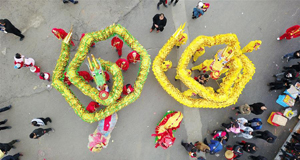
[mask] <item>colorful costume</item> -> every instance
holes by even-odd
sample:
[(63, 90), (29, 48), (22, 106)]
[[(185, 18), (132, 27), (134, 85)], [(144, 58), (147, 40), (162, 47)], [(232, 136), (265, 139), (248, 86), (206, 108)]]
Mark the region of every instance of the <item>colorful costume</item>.
[[(82, 33), (80, 40), (81, 42), (81, 40), (85, 35), (85, 33)], [(95, 43), (93, 43), (92, 42), (91, 47), (95, 47)]]
[(24, 57), (25, 59), (24, 55), (21, 55), (21, 58), (16, 58), (16, 56), (14, 56), (14, 61), (15, 67), (13, 68), (19, 69), (23, 67), (24, 65)]
[(195, 53), (193, 56), (193, 62), (197, 61), (197, 59), (205, 53), (205, 48), (204, 47), (200, 47)]
[(97, 108), (101, 107), (100, 106), (97, 102), (93, 101), (91, 101), (86, 108), (86, 110), (90, 112), (91, 113), (95, 112)]
[(127, 59), (129, 63), (131, 63), (135, 64), (136, 62), (140, 62), (140, 55), (135, 51), (130, 52), (127, 56)]
[(113, 48), (115, 47), (118, 53), (119, 57), (123, 56), (122, 55), (122, 52), (123, 42), (120, 38), (116, 37), (115, 37), (111, 40), (111, 44)]
[(114, 128), (117, 122), (118, 117), (116, 113), (115, 113), (110, 116), (106, 117), (106, 118), (99, 121), (98, 124), (97, 128), (94, 132), (94, 133), (89, 135), (89, 140), (88, 147), (91, 152), (100, 152), (102, 149), (107, 147), (111, 136), (110, 135), (110, 134)]
[(31, 68), (30, 66), (30, 71), (34, 73), (39, 73), (40, 72), (40, 68), (37, 66), (32, 66)]
[(300, 36), (300, 25), (297, 25), (293, 26), (287, 29), (286, 32), (287, 33), (285, 33), (276, 40), (279, 40), (285, 39), (289, 40), (293, 38), (296, 38)]
[[(88, 82), (93, 81), (93, 77), (86, 71), (80, 71), (78, 72), (79, 76), (82, 76), (85, 80), (86, 81)], [(72, 83), (71, 83), (66, 75), (67, 74), (65, 71), (64, 76), (65, 74), (64, 79), (64, 83), (65, 83), (70, 86)]]
[(163, 71), (165, 72), (172, 67), (172, 62), (169, 60), (165, 61), (164, 61), (161, 66)]
[(40, 74), (39, 77), (39, 78), (43, 80), (47, 80), (50, 81), (50, 73), (46, 72), (44, 72), (44, 76), (43, 78)]
[[(62, 39), (62, 40), (69, 34), (62, 29), (58, 28), (54, 28), (53, 27), (52, 32), (58, 39)], [(72, 47), (73, 46), (75, 46), (74, 42), (71, 40)]]
[(180, 126), (181, 120), (182, 122), (183, 117), (182, 113), (179, 111), (167, 111), (167, 112), (163, 118), (158, 124), (155, 130), (155, 134), (150, 135), (152, 136), (156, 136), (155, 143), (156, 143), (155, 147), (156, 149), (159, 145), (160, 146), (164, 149), (168, 149), (167, 148), (172, 146), (175, 141), (174, 133)]
[(134, 91), (134, 89), (131, 84), (126, 84), (128, 85), (124, 85), (123, 90), (123, 94), (126, 95), (127, 95)]
[(259, 48), (262, 42), (263, 41), (257, 40), (253, 41), (252, 41), (247, 44), (242, 50), (243, 53), (252, 52), (253, 50), (257, 50), (261, 48)]
[(179, 36), (181, 36), (178, 41), (177, 41), (175, 45), (178, 47), (180, 47), (182, 45), (186, 44), (186, 42), (188, 38), (187, 34), (185, 33), (184, 33)]
[(124, 71), (128, 70), (129, 66), (129, 62), (125, 59), (120, 58), (120, 59), (117, 60), (116, 63), (120, 68), (121, 69)]

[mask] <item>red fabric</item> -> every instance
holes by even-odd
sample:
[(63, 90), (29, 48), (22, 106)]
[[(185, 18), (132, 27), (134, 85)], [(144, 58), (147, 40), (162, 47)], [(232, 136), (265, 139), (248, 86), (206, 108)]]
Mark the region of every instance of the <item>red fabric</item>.
[(123, 88), (123, 93), (124, 95), (128, 95), (129, 93), (128, 94), (127, 89), (130, 89), (131, 93), (130, 91), (131, 94), (134, 90), (134, 89), (131, 84), (130, 86), (129, 84), (128, 88), (125, 84)]
[(64, 79), (64, 83), (65, 83), (70, 86), (72, 84), (69, 80), (66, 74), (68, 72), (65, 72), (64, 75), (65, 75)]
[(122, 52), (123, 42), (120, 38), (116, 37), (114, 37), (111, 41), (111, 46), (117, 49), (119, 57), (120, 56), (122, 56)]
[(50, 80), (50, 74), (51, 73), (45, 72), (44, 71), (44, 75), (48, 74), (49, 76), (49, 78), (47, 79), (46, 79), (40, 75), (39, 78), (43, 80)]
[(40, 72), (40, 68), (37, 66), (32, 66), (35, 67), (36, 71), (33, 73), (39, 73)]
[(108, 131), (110, 127), (110, 123), (111, 119), (112, 116), (110, 114), (110, 116), (105, 118), (104, 121), (104, 126), (103, 130), (106, 131)]
[[(64, 29), (58, 28), (54, 28), (53, 27), (52, 32), (58, 39), (63, 39), (69, 34), (63, 30)], [(72, 47), (73, 46), (75, 46), (74, 42), (71, 40)], [(59, 33), (54, 33), (54, 31), (57, 31)]]
[(109, 81), (110, 80), (110, 76), (105, 70), (104, 74), (105, 72), (105, 77), (106, 81)]
[[(85, 33), (82, 33), (80, 40), (81, 42), (81, 40), (85, 35)], [(95, 43), (93, 43), (92, 42), (91, 47), (95, 47)]]
[(19, 69), (23, 67), (24, 66), (24, 62), (22, 61), (23, 62), (18, 62), (14, 61), (15, 66), (16, 64), (20, 64), (20, 68)]
[(96, 109), (100, 107), (98, 103), (93, 101), (91, 101), (86, 108), (86, 110), (90, 112), (91, 113), (95, 112)]
[(125, 59), (124, 59), (121, 58), (117, 60), (116, 63), (121, 69), (125, 71), (128, 70), (129, 66), (129, 62)]
[(81, 76), (88, 82), (92, 81), (93, 79), (93, 77), (86, 71), (80, 71), (78, 72), (79, 76)]
[(297, 25), (293, 26), (287, 29), (286, 32), (287, 33), (285, 33), (281, 36), (279, 37), (280, 39), (281, 40), (285, 38), (288, 40), (293, 39), (291, 38), (296, 38), (300, 36), (300, 32), (299, 28), (300, 30), (300, 25)]
[[(127, 56), (127, 59), (129, 63), (135, 63), (139, 61), (140, 61), (140, 55), (135, 51), (130, 52)], [(133, 53), (136, 53), (136, 57), (133, 57)]]

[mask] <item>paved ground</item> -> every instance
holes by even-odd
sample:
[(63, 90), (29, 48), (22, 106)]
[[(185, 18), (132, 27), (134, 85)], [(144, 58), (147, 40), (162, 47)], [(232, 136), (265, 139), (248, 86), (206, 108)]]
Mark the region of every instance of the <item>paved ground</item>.
[[(214, 110), (210, 109), (199, 109), (184, 107), (167, 94), (160, 86), (150, 70), (148, 78), (141, 96), (137, 101), (119, 112), (119, 120), (116, 127), (112, 133), (111, 141), (108, 147), (99, 153), (92, 153), (87, 149), (88, 135), (93, 132), (97, 124), (89, 124), (81, 120), (68, 105), (58, 91), (54, 89), (47, 91), (46, 86), (47, 82), (41, 81), (27, 69), (13, 70), (13, 55), (18, 52), (35, 59), (37, 64), (44, 71), (52, 72), (60, 53), (60, 41), (53, 36), (50, 30), (54, 27), (68, 29), (73, 24), (75, 33), (73, 38), (77, 47), (81, 34), (102, 29), (113, 23), (119, 23), (127, 28), (147, 50), (153, 60), (159, 50), (180, 24), (187, 22), (186, 32), (188, 33), (190, 42), (199, 35), (206, 35), (210, 36), (226, 33), (234, 33), (238, 35), (242, 47), (252, 40), (261, 39), (263, 43), (259, 51), (247, 54), (257, 68), (254, 77), (246, 86), (236, 105), (261, 101), (265, 103), (269, 109), (266, 113), (258, 117), (264, 120), (263, 130), (269, 130), (279, 137), (274, 144), (268, 144), (261, 140), (250, 140), (258, 145), (260, 149), (256, 155), (263, 155), (272, 160), (276, 153), (297, 121), (295, 118), (288, 122), (287, 127), (275, 127), (265, 123), (271, 112), (283, 109), (275, 101), (280, 92), (268, 92), (267, 83), (273, 81), (272, 75), (280, 71), (282, 66), (296, 63), (296, 60), (287, 63), (279, 59), (282, 55), (299, 49), (299, 39), (277, 42), (276, 38), (287, 28), (300, 22), (299, 0), (292, 0), (282, 1), (276, 0), (244, 1), (215, 0), (207, 1), (212, 5), (204, 16), (196, 20), (191, 20), (191, 12), (197, 1), (181, 0), (176, 7), (170, 6), (165, 9), (162, 5), (160, 11), (156, 10), (156, 1), (121, 0), (81, 1), (77, 5), (69, 4), (64, 4), (59, 0), (49, 0), (45, 1), (37, 0), (26, 1), (8, 0), (1, 0), (3, 8), (0, 12), (1, 18), (8, 18), (17, 27), (21, 29), (26, 37), (21, 43), (16, 36), (1, 33), (0, 38), (1, 87), (0, 106), (14, 105), (10, 111), (1, 113), (1, 119), (9, 119), (8, 124), (12, 126), (11, 130), (1, 131), (0, 142), (7, 142), (16, 138), (22, 140), (10, 153), (23, 152), (25, 160), (45, 159), (50, 160), (83, 160), (90, 159), (125, 160), (138, 159), (149, 160), (156, 159), (177, 160), (188, 159), (187, 154), (180, 145), (181, 139), (192, 141), (201, 140), (209, 135), (212, 130), (220, 128), (220, 123), (228, 121), (228, 117), (234, 115), (230, 108)], [(179, 110), (183, 112), (185, 117), (181, 127), (175, 134), (177, 139), (174, 146), (166, 150), (154, 148), (154, 138), (150, 136), (154, 131), (156, 124), (167, 110)], [(30, 124), (30, 119), (42, 116), (50, 116), (54, 122), (48, 126), (53, 127), (56, 131), (37, 140), (31, 140), (28, 136), (34, 128)], [(116, 62), (117, 55), (111, 48), (108, 41), (98, 43), (91, 51), (95, 56)], [(149, 32), (153, 14), (164, 12), (168, 20), (166, 30), (159, 34)], [(126, 83), (133, 83), (139, 66), (133, 66), (124, 75)], [(174, 49), (168, 57), (175, 66), (186, 45), (179, 49)], [(199, 58), (197, 64), (208, 58), (212, 58), (215, 53), (222, 46), (209, 48), (206, 54)], [(84, 104), (88, 104), (89, 100), (73, 86), (71, 88)], [(172, 83), (179, 88), (183, 85), (173, 80), (175, 69), (166, 72)], [(215, 160), (224, 159), (222, 151), (218, 156), (205, 155), (208, 160)], [(125, 55), (131, 51), (128, 47), (122, 51)], [(237, 139), (230, 137), (229, 144), (233, 144)], [(82, 65), (82, 70), (87, 70), (86, 66)], [(250, 115), (245, 118), (252, 118), (256, 116)], [(73, 55), (76, 51), (76, 47), (73, 47)], [(242, 159), (246, 159), (246, 153)]]

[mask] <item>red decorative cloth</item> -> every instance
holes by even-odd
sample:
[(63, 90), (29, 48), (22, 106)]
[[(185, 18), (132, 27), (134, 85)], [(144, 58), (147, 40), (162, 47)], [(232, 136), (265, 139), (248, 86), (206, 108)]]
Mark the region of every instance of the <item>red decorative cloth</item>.
[(125, 71), (128, 70), (129, 66), (129, 62), (125, 59), (120, 58), (120, 59), (117, 60), (116, 63), (121, 69)]
[[(85, 33), (82, 33), (80, 40), (81, 42), (81, 40), (85, 35)], [(92, 43), (91, 47), (95, 47), (95, 43)]]
[[(52, 32), (58, 39), (62, 39), (62, 40), (69, 34), (62, 29), (60, 28), (54, 28), (53, 27)], [(71, 40), (72, 47), (73, 46), (75, 46), (74, 42)]]
[(93, 77), (86, 71), (80, 71), (78, 72), (79, 76), (81, 76), (88, 82), (93, 81)]
[(100, 106), (97, 102), (93, 101), (91, 101), (86, 108), (86, 110), (90, 112), (91, 113), (95, 112), (97, 108), (101, 107)]
[(135, 51), (130, 52), (127, 56), (127, 59), (129, 63), (134, 63), (135, 65), (135, 63), (140, 61), (140, 55)]
[(105, 72), (105, 77), (106, 81), (109, 81), (110, 80), (110, 76), (105, 70), (104, 74)]
[(286, 32), (287, 33), (285, 33), (281, 36), (278, 38), (281, 40), (285, 38), (288, 40), (293, 39), (291, 38), (296, 38), (300, 36), (300, 25), (297, 25), (293, 26), (287, 29)]
[(122, 55), (122, 52), (123, 42), (120, 38), (116, 37), (114, 37), (111, 41), (111, 46), (117, 49), (119, 57), (123, 56)]

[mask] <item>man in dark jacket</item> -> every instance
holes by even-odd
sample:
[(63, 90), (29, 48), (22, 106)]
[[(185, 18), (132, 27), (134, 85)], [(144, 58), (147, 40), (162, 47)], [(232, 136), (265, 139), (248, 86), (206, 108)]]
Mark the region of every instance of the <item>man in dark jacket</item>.
[(271, 87), (270, 88), (269, 91), (282, 89), (286, 89), (290, 88), (291, 82), (289, 80), (283, 79), (284, 80), (272, 82), (267, 85)]
[(192, 158), (197, 156), (196, 152), (198, 151), (198, 150), (195, 145), (192, 144), (192, 142), (188, 143), (183, 143), (185, 142), (181, 141), (181, 145), (186, 149), (187, 152), (188, 150), (189, 154)]
[(157, 34), (160, 30), (161, 32), (163, 31), (165, 26), (167, 22), (167, 20), (163, 13), (159, 14), (156, 14), (153, 18), (153, 25), (151, 29), (150, 30), (151, 33), (155, 28), (157, 30)]
[(6, 153), (8, 152), (12, 149), (10, 148), (15, 148), (13, 145), (17, 142), (19, 142), (19, 140), (14, 140), (8, 143), (0, 143), (0, 149), (4, 154), (8, 154)]
[(264, 106), (266, 105), (260, 102), (259, 102), (257, 103), (256, 103), (249, 105), (252, 113), (256, 115), (260, 115), (261, 114), (266, 110), (267, 110), (266, 106)]
[(299, 59), (300, 57), (300, 50), (290, 53), (287, 54), (282, 57), (283, 59), (286, 58), (288, 63), (290, 61), (288, 60), (295, 59)]
[(5, 156), (2, 160), (19, 160), (19, 157), (24, 155), (22, 153), (18, 153), (12, 156), (12, 155)]
[[(297, 78), (299, 75), (299, 73), (294, 69), (291, 69), (287, 70), (284, 72), (279, 73), (275, 75), (272, 76), (277, 78), (277, 80), (285, 79), (289, 80), (293, 80)], [(280, 78), (277, 77), (282, 76), (284, 77), (280, 79)]]
[(300, 72), (300, 62), (296, 62), (298, 63), (289, 67), (283, 67), (284, 70), (294, 69), (298, 72)]
[(235, 142), (242, 146), (242, 148), (244, 151), (252, 154), (256, 152), (258, 148), (254, 143), (251, 143), (243, 141), (241, 142)]
[(46, 133), (48, 133), (50, 131), (55, 131), (51, 128), (46, 129), (40, 128), (36, 129), (28, 136), (33, 139), (37, 139), (42, 136)]
[(1, 30), (5, 33), (11, 33), (15, 34), (15, 35), (20, 37), (20, 41), (22, 41), (23, 40), (25, 36), (21, 34), (20, 30), (15, 27), (9, 20), (5, 19), (1, 19), (0, 22), (0, 29), (1, 27), (0, 31)]
[(256, 131), (253, 133), (254, 137), (263, 139), (267, 141), (269, 143), (274, 143), (277, 137), (272, 134), (272, 133), (267, 130), (265, 131)]

